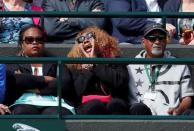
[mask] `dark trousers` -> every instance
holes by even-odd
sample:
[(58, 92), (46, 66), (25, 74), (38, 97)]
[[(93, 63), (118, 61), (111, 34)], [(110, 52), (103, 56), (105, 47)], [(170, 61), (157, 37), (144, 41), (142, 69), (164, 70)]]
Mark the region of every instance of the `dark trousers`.
[(185, 110), (182, 114), (183, 115), (188, 115), (186, 116), (194, 115), (194, 109), (189, 109)]
[[(58, 114), (58, 107), (56, 106), (52, 107), (54, 106), (50, 107), (44, 107), (40, 108), (36, 106), (32, 105), (22, 104), (21, 105), (17, 105), (12, 108), (11, 107), (12, 114), (17, 115), (34, 115), (38, 114), (47, 115), (54, 115)], [(67, 109), (62, 107), (62, 109), (61, 107), (62, 115), (72, 115), (72, 113)]]
[(152, 115), (150, 108), (145, 105), (146, 104), (140, 103), (134, 103), (136, 104), (132, 104), (129, 109), (130, 115)]
[(86, 115), (86, 114), (91, 115), (96, 115), (101, 114), (101, 115), (105, 114), (120, 115), (129, 114), (128, 108), (128, 104), (123, 100), (118, 98), (113, 98), (112, 100), (107, 103), (104, 103), (98, 100), (91, 100), (81, 105), (77, 108), (77, 114)]

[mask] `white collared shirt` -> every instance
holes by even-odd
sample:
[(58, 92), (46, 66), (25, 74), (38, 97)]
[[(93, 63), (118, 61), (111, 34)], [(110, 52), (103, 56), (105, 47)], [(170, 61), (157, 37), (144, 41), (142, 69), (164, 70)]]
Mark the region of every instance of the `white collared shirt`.
[[(43, 68), (41, 67), (36, 67), (32, 66), (31, 69), (32, 67), (32, 74), (38, 76), (43, 76)], [(35, 72), (35, 70), (36, 70), (36, 71)], [(36, 72), (38, 73), (35, 73)]]

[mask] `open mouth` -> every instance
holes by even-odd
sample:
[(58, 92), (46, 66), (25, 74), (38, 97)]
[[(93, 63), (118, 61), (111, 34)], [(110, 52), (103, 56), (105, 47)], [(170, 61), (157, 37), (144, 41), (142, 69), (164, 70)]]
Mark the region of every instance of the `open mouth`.
[(93, 47), (92, 46), (91, 44), (86, 44), (88, 45), (84, 45), (83, 48), (84, 49), (86, 53), (90, 53), (91, 52)]

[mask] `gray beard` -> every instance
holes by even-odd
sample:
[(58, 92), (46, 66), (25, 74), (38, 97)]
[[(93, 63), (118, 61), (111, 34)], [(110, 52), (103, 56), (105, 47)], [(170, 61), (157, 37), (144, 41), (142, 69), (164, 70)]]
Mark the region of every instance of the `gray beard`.
[[(153, 45), (151, 53), (154, 55), (158, 55), (157, 56), (162, 54), (163, 52), (162, 48), (161, 47), (157, 45)], [(158, 47), (158, 48), (157, 49), (157, 47)]]

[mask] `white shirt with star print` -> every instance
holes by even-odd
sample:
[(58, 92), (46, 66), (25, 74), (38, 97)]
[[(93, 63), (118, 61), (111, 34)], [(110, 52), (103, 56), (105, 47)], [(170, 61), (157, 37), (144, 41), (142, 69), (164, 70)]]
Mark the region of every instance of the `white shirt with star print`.
[[(136, 103), (138, 102), (142, 102), (148, 106), (151, 110), (153, 115), (168, 115), (168, 111), (170, 108), (174, 108), (178, 106), (180, 103), (181, 98), (188, 96), (194, 96), (194, 91), (192, 86), (191, 77), (191, 75), (188, 66), (185, 65), (154, 65), (159, 67), (160, 66), (159, 75), (158, 77), (153, 91), (151, 90), (150, 86), (150, 82), (146, 73), (145, 66), (141, 64), (132, 64), (127, 66), (129, 74), (129, 98), (130, 104)], [(145, 58), (146, 50), (142, 50), (136, 57), (137, 58)], [(165, 52), (164, 58), (174, 58), (176, 57), (171, 56), (170, 52)], [(150, 69), (148, 69), (148, 73), (150, 74)], [(150, 68), (150, 64), (148, 67)]]

